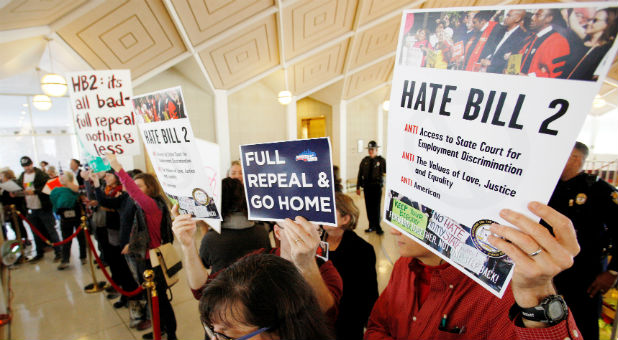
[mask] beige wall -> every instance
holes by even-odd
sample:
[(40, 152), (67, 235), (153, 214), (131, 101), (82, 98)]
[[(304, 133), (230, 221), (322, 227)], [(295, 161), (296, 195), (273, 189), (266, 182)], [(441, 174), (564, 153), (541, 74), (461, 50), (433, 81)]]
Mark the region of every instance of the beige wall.
[(258, 82), (242, 89), (228, 97), (228, 103), (230, 138), (230, 159), (235, 160), (239, 159), (239, 145), (246, 144), (282, 141), (286, 140), (286, 111), (285, 107), (277, 102), (277, 93), (272, 90), (260, 82)]
[[(367, 154), (367, 150), (363, 149), (360, 153), (357, 149), (357, 140), (362, 139), (365, 148), (369, 140), (377, 140), (377, 129), (378, 123), (377, 104), (365, 98), (361, 98), (347, 104), (347, 133), (347, 173), (348, 181), (356, 182), (360, 162)], [(382, 147), (378, 153), (384, 156)]]

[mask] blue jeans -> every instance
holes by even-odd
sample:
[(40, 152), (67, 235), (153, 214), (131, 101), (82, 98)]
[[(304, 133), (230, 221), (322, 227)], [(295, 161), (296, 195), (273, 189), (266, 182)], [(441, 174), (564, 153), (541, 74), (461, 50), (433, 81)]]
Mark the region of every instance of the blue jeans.
[[(31, 209), (28, 214), (28, 218), (33, 225), (44, 235), (47, 234), (50, 242), (55, 243), (60, 241), (58, 234), (55, 229), (56, 220), (50, 210), (38, 209)], [(35, 239), (37, 257), (42, 257), (44, 254), (44, 248), (46, 244), (40, 237), (33, 232)], [(56, 257), (61, 258), (61, 246), (55, 246), (54, 250)]]

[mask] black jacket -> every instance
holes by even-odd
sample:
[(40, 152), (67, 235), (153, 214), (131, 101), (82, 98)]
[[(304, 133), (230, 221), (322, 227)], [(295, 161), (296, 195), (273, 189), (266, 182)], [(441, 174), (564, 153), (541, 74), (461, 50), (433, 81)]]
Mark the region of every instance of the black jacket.
[[(46, 184), (49, 179), (49, 177), (45, 172), (40, 169), (35, 167), (34, 169), (35, 173), (34, 184), (33, 182), (35, 194), (39, 197), (41, 204), (41, 208), (45, 210), (52, 210), (52, 204), (50, 200), (48, 195), (42, 192), (42, 191)], [(22, 172), (17, 180), (17, 184), (23, 188), (23, 183), (25, 172)]]
[(383, 176), (386, 172), (386, 162), (384, 158), (378, 155), (373, 158), (366, 156), (361, 162), (359, 169), (357, 181), (357, 190), (361, 187), (365, 187), (369, 185), (378, 186), (383, 186)]
[(567, 181), (559, 181), (549, 202), (549, 206), (571, 219), (576, 231), (577, 239), (581, 249), (579, 254), (575, 257), (573, 266), (556, 276), (555, 281), (557, 288), (579, 286), (584, 287), (583, 292), (604, 269), (602, 263), (607, 254), (604, 250), (608, 248), (609, 240), (613, 240), (614, 246), (611, 251), (612, 259), (607, 268), (618, 271), (618, 247), (616, 243), (618, 239), (618, 190), (596, 176), (583, 173)]

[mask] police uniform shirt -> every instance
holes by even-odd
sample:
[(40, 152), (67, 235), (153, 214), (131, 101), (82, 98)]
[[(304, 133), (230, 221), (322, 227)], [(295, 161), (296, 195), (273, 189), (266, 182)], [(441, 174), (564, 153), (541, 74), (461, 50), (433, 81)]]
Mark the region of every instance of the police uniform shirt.
[(369, 185), (377, 185), (382, 186), (383, 182), (383, 176), (386, 172), (386, 162), (383, 157), (379, 156), (372, 158), (369, 156), (367, 156), (362, 159), (359, 169), (359, 172), (357, 182), (357, 188), (362, 187)]
[[(602, 271), (601, 261), (604, 256), (603, 249), (607, 247), (611, 238), (615, 245), (611, 253), (613, 259), (617, 256), (618, 228), (618, 192), (613, 186), (595, 176), (583, 172), (568, 181), (559, 181), (548, 205), (570, 218), (575, 228), (581, 251), (575, 258), (575, 263), (572, 270), (580, 275), (587, 272), (594, 277), (580, 277), (580, 280), (591, 281)], [(618, 260), (613, 260), (607, 269), (618, 270)]]

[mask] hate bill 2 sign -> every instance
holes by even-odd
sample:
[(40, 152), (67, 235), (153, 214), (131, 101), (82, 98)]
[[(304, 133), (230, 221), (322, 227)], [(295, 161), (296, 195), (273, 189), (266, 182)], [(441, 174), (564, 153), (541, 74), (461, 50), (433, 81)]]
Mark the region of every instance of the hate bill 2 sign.
[(246, 197), (249, 209), (249, 219), (274, 221), (301, 216), (312, 222), (329, 225), (336, 225), (336, 218), (330, 140), (326, 137), (313, 139), (246, 145), (240, 145), (240, 151)]
[[(615, 37), (591, 43), (593, 34), (579, 35), (585, 22), (577, 19), (583, 15), (589, 18), (616, 5), (609, 3), (574, 3), (531, 6), (485, 7), (407, 11), (403, 16), (391, 91), (388, 127), (388, 160), (390, 167), (387, 176), (384, 219), (391, 225), (450, 263), (498, 297), (502, 297), (513, 273), (513, 261), (488, 242), (489, 226), (494, 222), (508, 224), (498, 215), (501, 208), (510, 208), (538, 220), (526, 207), (530, 201), (548, 202), (573, 147), (574, 142), (616, 52)], [(466, 27), (463, 18), (473, 19), (478, 25)], [(446, 20), (457, 23), (454, 28), (443, 25)], [(526, 16), (533, 17), (528, 25), (523, 23)], [(553, 17), (553, 21), (537, 19)]]

